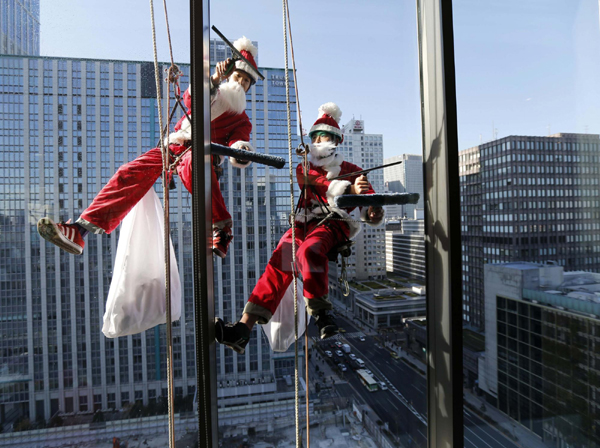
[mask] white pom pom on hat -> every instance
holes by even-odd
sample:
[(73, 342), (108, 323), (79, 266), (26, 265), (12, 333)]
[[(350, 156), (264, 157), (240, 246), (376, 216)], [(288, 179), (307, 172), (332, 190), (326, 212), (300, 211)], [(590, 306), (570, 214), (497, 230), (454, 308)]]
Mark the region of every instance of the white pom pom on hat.
[(318, 112), (319, 116), (328, 115), (332, 117), (338, 124), (343, 112), (341, 110), (334, 102), (329, 102), (324, 104), (319, 107)]
[(253, 58), (257, 58), (258, 50), (247, 37), (243, 36), (232, 43), (233, 45), (238, 51), (242, 52), (242, 50), (249, 52)]

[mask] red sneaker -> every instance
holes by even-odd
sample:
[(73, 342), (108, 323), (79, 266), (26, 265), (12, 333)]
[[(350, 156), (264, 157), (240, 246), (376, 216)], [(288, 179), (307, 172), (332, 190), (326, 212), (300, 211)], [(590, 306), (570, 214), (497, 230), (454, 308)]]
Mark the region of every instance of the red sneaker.
[(45, 217), (40, 219), (37, 224), (38, 233), (43, 238), (69, 253), (77, 255), (82, 254), (85, 244), (83, 239), (77, 226), (73, 224), (60, 222), (61, 223), (55, 223), (49, 218)]
[(227, 227), (223, 229), (215, 229), (213, 233), (213, 253), (221, 258), (225, 258), (227, 254), (229, 244), (233, 238), (231, 228)]

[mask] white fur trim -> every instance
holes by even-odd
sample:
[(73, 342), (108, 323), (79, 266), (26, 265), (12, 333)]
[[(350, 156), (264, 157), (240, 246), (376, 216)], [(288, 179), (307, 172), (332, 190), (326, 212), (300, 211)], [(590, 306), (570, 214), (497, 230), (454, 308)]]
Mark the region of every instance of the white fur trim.
[(231, 81), (221, 84), (211, 104), (211, 121), (215, 119), (224, 113), (229, 112), (242, 113), (246, 107), (246, 93), (242, 87), (237, 82)]
[(342, 111), (334, 102), (329, 102), (324, 104), (319, 107), (318, 112), (319, 117), (325, 114), (330, 115), (335, 121), (339, 123), (339, 121), (342, 115)]
[[(250, 166), (252, 162), (251, 161), (241, 162), (237, 160), (237, 159), (233, 157), (229, 157), (229, 160), (232, 166), (239, 168), (246, 168)], [(247, 146), (249, 151), (254, 152), (255, 150), (249, 142), (242, 141), (240, 140), (231, 145), (231, 148), (238, 149), (242, 149), (242, 146)]]
[(327, 172), (326, 178), (331, 179), (332, 179), (338, 176), (341, 170), (341, 164), (343, 161), (343, 156), (340, 154), (336, 154), (334, 162), (337, 162), (339, 158), (339, 164), (336, 165), (332, 163), (331, 165), (325, 168)]
[(256, 83), (258, 79), (258, 77), (256, 74), (256, 70), (254, 67), (242, 60), (236, 60), (235, 65), (236, 69), (242, 70), (246, 73), (253, 79), (254, 83)]
[(346, 190), (351, 184), (351, 182), (344, 180), (335, 180), (331, 182), (326, 193), (329, 205), (332, 207), (335, 207), (335, 200), (334, 202), (335, 197), (339, 196), (344, 194)]
[(257, 47), (253, 45), (251, 41), (247, 38), (247, 37), (243, 36), (242, 37), (233, 42), (233, 45), (237, 50), (241, 52), (243, 50), (247, 51), (255, 58), (257, 57), (258, 51)]
[[(380, 221), (376, 222), (370, 220), (368, 216), (368, 211), (369, 207), (363, 207), (361, 210), (360, 215), (360, 219), (368, 225), (372, 227), (376, 227), (380, 226), (383, 222), (384, 221), (383, 216)], [(385, 215), (385, 208), (384, 210), (384, 217)]]
[(177, 131), (169, 134), (169, 136), (165, 138), (165, 146), (172, 144), (182, 145), (184, 142), (192, 140), (192, 129), (191, 124), (187, 117), (185, 117), (181, 124), (181, 128)]
[(320, 124), (313, 125), (309, 131), (309, 135), (312, 135), (314, 132), (321, 131), (327, 132), (336, 136), (340, 138), (340, 140), (343, 140), (343, 135), (340, 129), (334, 127), (323, 123), (318, 123)]

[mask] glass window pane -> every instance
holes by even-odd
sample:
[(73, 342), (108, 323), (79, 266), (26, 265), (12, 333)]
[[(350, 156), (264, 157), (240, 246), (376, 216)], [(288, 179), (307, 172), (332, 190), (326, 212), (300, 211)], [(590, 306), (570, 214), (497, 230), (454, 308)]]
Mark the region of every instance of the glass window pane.
[[(116, 270), (114, 266), (117, 249), (122, 247), (120, 222), (135, 202), (128, 176), (117, 178), (115, 202), (98, 199), (99, 192), (120, 167), (152, 149), (160, 141), (149, 12), (111, 0), (97, 4), (66, 0), (61, 3), (3, 0), (0, 48), (0, 170), (0, 206), (2, 210), (0, 251), (0, 440), (13, 447), (52, 444), (108, 446), (115, 435), (120, 443), (134, 445), (135, 427), (145, 426), (143, 438), (166, 447), (167, 409), (166, 343), (165, 324), (118, 338), (106, 338), (102, 332), (107, 296)], [(172, 196), (171, 235), (183, 277), (184, 317), (173, 326), (173, 357), (175, 409), (179, 426), (183, 421), (192, 431), (197, 422), (192, 413), (196, 382), (191, 270), (184, 267), (191, 265), (190, 204), (183, 185)], [(56, 223), (77, 219), (87, 215), (87, 228), (68, 227), (63, 239), (76, 239), (83, 248), (82, 255), (71, 255), (38, 235), (37, 221), (46, 217)], [(174, 39), (177, 59), (183, 71), (182, 88), (187, 88), (189, 69), (189, 33), (185, 25)], [(162, 196), (159, 179), (162, 163), (137, 170), (137, 179), (143, 179)], [(186, 6), (170, 11), (170, 23), (190, 23)], [(168, 41), (163, 25), (158, 26), (157, 39), (164, 50)], [(169, 107), (164, 87), (163, 107)], [(163, 11), (157, 4), (157, 23)], [(186, 433), (178, 429), (177, 439)], [(169, 60), (165, 51), (160, 60)], [(148, 246), (157, 244), (149, 238)]]
[[(341, 333), (322, 340), (314, 323), (309, 326), (308, 390), (310, 405), (311, 443), (319, 444), (330, 438), (340, 445), (354, 447), (364, 442), (378, 445), (426, 447), (427, 421), (425, 367), (427, 338), (425, 315), (425, 271), (423, 174), (419, 94), (417, 42), (415, 4), (347, 5), (324, 2), (309, 19), (291, 6), (301, 108), (296, 106), (296, 91), (290, 90), (293, 149), (299, 144), (297, 109), (302, 110), (302, 130), (306, 135), (319, 117), (319, 105), (332, 101), (343, 111), (339, 124), (344, 139), (336, 148), (343, 160), (356, 166), (342, 170), (368, 169), (395, 162), (395, 166), (368, 172), (368, 180), (377, 193), (419, 192), (418, 203), (386, 207), (386, 220), (379, 226), (366, 225), (352, 238), (355, 243), (345, 263), (349, 294), (338, 279), (343, 275), (340, 255), (336, 262), (310, 261), (311, 266), (298, 266), (304, 280), (304, 294), (310, 303), (327, 294)], [(240, 213), (233, 216), (233, 238), (226, 258), (215, 261), (215, 312), (226, 322), (238, 322), (246, 308), (251, 316), (288, 289), (281, 279), (289, 278), (291, 258), (282, 248), (282, 260), (272, 255), (289, 227), (290, 199), (288, 170), (267, 170), (255, 164), (241, 172), (226, 165), (220, 187), (227, 204), (241, 204)], [(262, 325), (254, 325), (243, 355), (217, 345), (220, 437), (224, 445), (250, 440), (274, 443), (276, 439), (294, 443), (294, 380), (295, 370), (293, 345), (285, 352), (273, 351)], [(288, 157), (284, 61), (281, 54), (281, 21), (248, 23), (243, 32), (250, 40), (263, 35), (258, 42), (259, 64), (266, 79), (253, 85), (246, 109), (257, 132), (252, 143), (258, 151)], [(369, 24), (394, 41), (404, 56), (389, 58), (389, 46), (364, 42), (365, 17)], [(299, 356), (301, 436), (306, 439), (305, 395), (306, 389), (304, 342), (301, 338)], [(313, 31), (327, 27), (339, 14), (342, 7), (346, 18), (335, 25), (338, 35), (331, 45), (315, 45)], [(350, 226), (360, 226), (359, 210), (327, 223), (338, 235)], [(229, 20), (231, 6), (214, 2), (211, 6), (211, 19), (216, 26)], [(211, 51), (212, 64), (226, 57), (225, 48), (217, 39)], [(368, 55), (367, 60), (343, 57), (342, 42), (353, 42), (353, 54)], [(378, 98), (397, 105), (389, 116), (382, 114), (377, 102), (367, 98)], [(255, 5), (239, 3), (239, 14), (253, 16)], [(280, 8), (273, 5), (268, 14), (281, 16)], [(371, 69), (379, 80), (366, 84)], [(296, 202), (301, 190), (294, 178)], [(292, 166), (295, 170), (301, 159), (294, 156)], [(303, 232), (303, 223), (298, 223), (297, 232)], [(302, 258), (305, 245), (297, 253)], [(276, 279), (268, 286), (267, 277)]]
[[(469, 440), (472, 433), (488, 434), (498, 428), (502, 446), (597, 446), (600, 442), (599, 417), (595, 388), (600, 371), (594, 336), (600, 313), (597, 291), (600, 284), (599, 197), (598, 186), (600, 135), (598, 107), (594, 107), (600, 97), (595, 73), (600, 69), (597, 1), (550, 2), (541, 7), (514, 1), (495, 4), (453, 1), (460, 141), (460, 161), (463, 262), (464, 335), (474, 330), (485, 341), (470, 381), (465, 384), (465, 446), (481, 446)], [(469, 344), (465, 337), (465, 353)]]

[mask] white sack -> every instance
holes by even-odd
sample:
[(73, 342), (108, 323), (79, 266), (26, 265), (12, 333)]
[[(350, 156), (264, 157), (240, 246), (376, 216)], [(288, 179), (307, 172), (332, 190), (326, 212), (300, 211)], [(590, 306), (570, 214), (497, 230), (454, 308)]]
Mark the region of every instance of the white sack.
[[(166, 323), (164, 240), (164, 218), (162, 204), (152, 187), (147, 194), (139, 201), (123, 220), (117, 250), (113, 275), (109, 291), (102, 330), (106, 337), (113, 338), (142, 332), (157, 325)], [(170, 240), (171, 298), (172, 321), (177, 321), (181, 315), (181, 284), (173, 245)]]
[[(295, 341), (294, 305), (293, 282), (286, 291), (277, 309), (268, 324), (262, 326), (271, 346), (272, 350), (276, 352), (285, 352)], [(306, 328), (305, 307), (303, 296), (303, 283), (298, 279), (297, 284), (298, 330), (298, 339), (302, 336)]]

